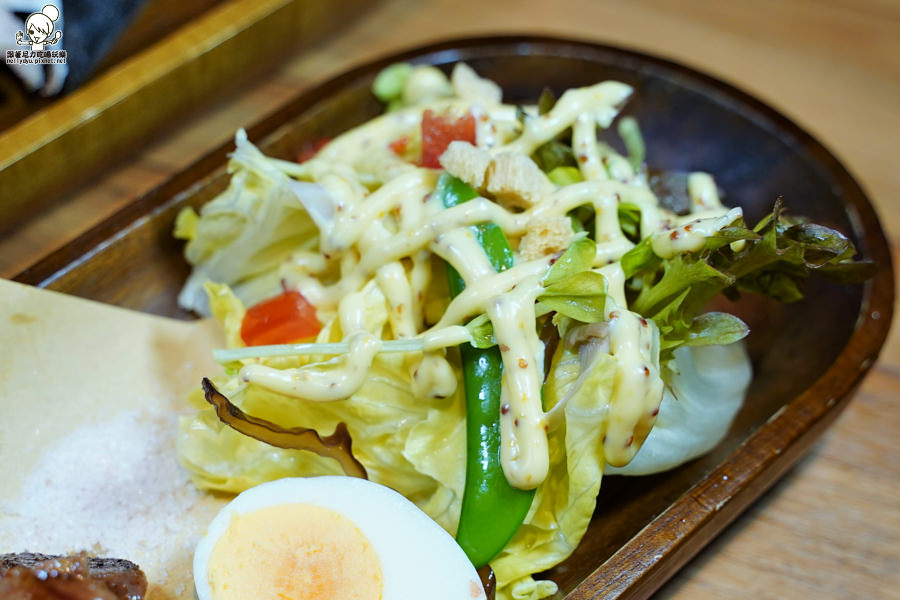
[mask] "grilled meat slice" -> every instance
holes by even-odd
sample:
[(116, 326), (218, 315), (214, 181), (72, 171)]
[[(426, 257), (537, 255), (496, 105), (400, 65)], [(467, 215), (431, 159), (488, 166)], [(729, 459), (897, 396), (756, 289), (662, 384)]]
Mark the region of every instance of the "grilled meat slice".
[(0, 600), (140, 600), (144, 598), (147, 588), (147, 578), (137, 565), (124, 559), (90, 557), (84, 554), (69, 556), (54, 556), (32, 553), (0, 554)]

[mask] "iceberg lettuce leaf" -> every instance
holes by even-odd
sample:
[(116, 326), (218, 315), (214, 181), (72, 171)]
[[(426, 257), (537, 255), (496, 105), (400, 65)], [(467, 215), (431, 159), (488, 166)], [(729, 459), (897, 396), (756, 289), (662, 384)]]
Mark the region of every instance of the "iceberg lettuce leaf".
[(176, 236), (186, 240), (185, 257), (194, 268), (179, 296), (179, 305), (207, 317), (210, 310), (203, 287), (207, 281), (229, 285), (246, 305), (254, 304), (276, 291), (280, 278), (279, 267), (292, 252), (315, 244), (317, 230), (300, 200), (289, 184), (290, 179), (279, 162), (266, 158), (240, 130), (236, 138), (236, 148), (228, 165), (232, 175), (228, 188), (203, 207), (198, 215), (190, 208), (183, 209), (176, 220)]
[(645, 475), (668, 470), (707, 453), (720, 443), (727, 433), (736, 414), (741, 406), (752, 376), (750, 361), (742, 342), (732, 344), (682, 347), (675, 350), (673, 360), (668, 366), (665, 375), (668, 384), (663, 397), (656, 423), (632, 461), (624, 467), (606, 466), (606, 474)]
[[(363, 387), (350, 398), (329, 402), (306, 401), (241, 382), (236, 375), (212, 378), (217, 388), (245, 412), (287, 428), (307, 427), (329, 436), (340, 421), (345, 423), (353, 441), (354, 454), (365, 467), (370, 479), (393, 488), (412, 500), (450, 532), (455, 529), (459, 513), (464, 473), (464, 408), (458, 392), (439, 402), (426, 402), (415, 394), (411, 372), (415, 355), (381, 354), (376, 356)], [(284, 477), (342, 473), (336, 462), (305, 451), (278, 449), (241, 434), (220, 422), (212, 409), (193, 394), (190, 405), (203, 408), (181, 420), (177, 447), (178, 457), (198, 487), (235, 494), (264, 482)], [(224, 286), (208, 285), (211, 307), (230, 335), (237, 333), (244, 308), (240, 301)], [(387, 302), (373, 282), (363, 288), (365, 328), (378, 331), (387, 322)], [(276, 368), (294, 368), (318, 359), (322, 364), (340, 361), (342, 357), (274, 357), (254, 360)], [(339, 323), (334, 319), (319, 332), (319, 342), (341, 337)]]

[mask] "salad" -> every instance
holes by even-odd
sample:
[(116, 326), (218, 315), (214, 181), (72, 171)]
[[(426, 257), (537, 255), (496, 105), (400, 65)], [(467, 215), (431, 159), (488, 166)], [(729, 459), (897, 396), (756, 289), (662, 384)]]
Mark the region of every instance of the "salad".
[[(187, 240), (185, 255), (194, 269), (179, 298), (182, 306), (221, 321), (228, 346), (215, 354), (224, 367), (190, 398), (198, 411), (181, 422), (178, 456), (200, 488), (235, 493), (286, 476), (347, 474), (366, 477), (402, 493), (455, 537), (473, 564), (494, 569), (498, 598), (543, 598), (556, 592), (556, 584), (532, 576), (561, 562), (575, 549), (589, 525), (604, 474), (642, 475), (667, 470), (707, 452), (722, 440), (744, 397), (752, 372), (741, 342), (749, 330), (739, 317), (707, 309), (712, 298), (752, 292), (791, 302), (802, 297), (799, 282), (813, 271), (846, 283), (869, 276), (872, 264), (852, 260), (856, 249), (842, 233), (788, 215), (780, 199), (759, 224), (745, 224), (741, 209), (725, 207), (709, 173), (661, 173), (648, 169), (638, 123), (619, 114), (634, 90), (615, 80), (541, 97), (533, 107), (503, 103), (501, 89), (460, 62), (448, 76), (435, 67), (397, 64), (380, 73), (372, 90), (387, 106), (384, 114), (329, 141), (299, 163), (264, 156), (239, 130), (229, 164), (230, 186), (198, 212), (186, 208), (177, 219), (175, 236)], [(624, 152), (597, 136), (615, 125)]]

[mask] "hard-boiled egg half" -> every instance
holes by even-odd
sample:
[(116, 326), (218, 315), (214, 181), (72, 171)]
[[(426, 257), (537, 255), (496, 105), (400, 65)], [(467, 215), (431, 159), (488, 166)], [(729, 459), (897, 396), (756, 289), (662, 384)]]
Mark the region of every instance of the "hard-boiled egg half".
[(339, 476), (323, 476), (307, 478), (289, 478), (266, 483), (242, 492), (215, 517), (194, 553), (194, 577), (199, 600), (322, 600), (403, 600), (422, 597), (459, 600), (486, 598), (478, 574), (454, 539), (409, 500), (387, 487), (362, 479)]

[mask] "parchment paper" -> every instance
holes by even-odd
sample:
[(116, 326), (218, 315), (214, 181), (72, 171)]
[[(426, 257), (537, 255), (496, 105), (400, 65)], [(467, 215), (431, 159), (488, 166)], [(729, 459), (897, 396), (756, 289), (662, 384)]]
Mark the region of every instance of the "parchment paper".
[(85, 550), (93, 554), (130, 559), (140, 565), (150, 581), (150, 600), (194, 598), (191, 565), (193, 549), (207, 524), (227, 499), (196, 491), (176, 460), (177, 417), (187, 411), (184, 396), (205, 376), (221, 370), (211, 360), (211, 349), (222, 344), (216, 323), (208, 321), (185, 322), (153, 316), (0, 280), (0, 487), (0, 553), (26, 551), (61, 553)]

